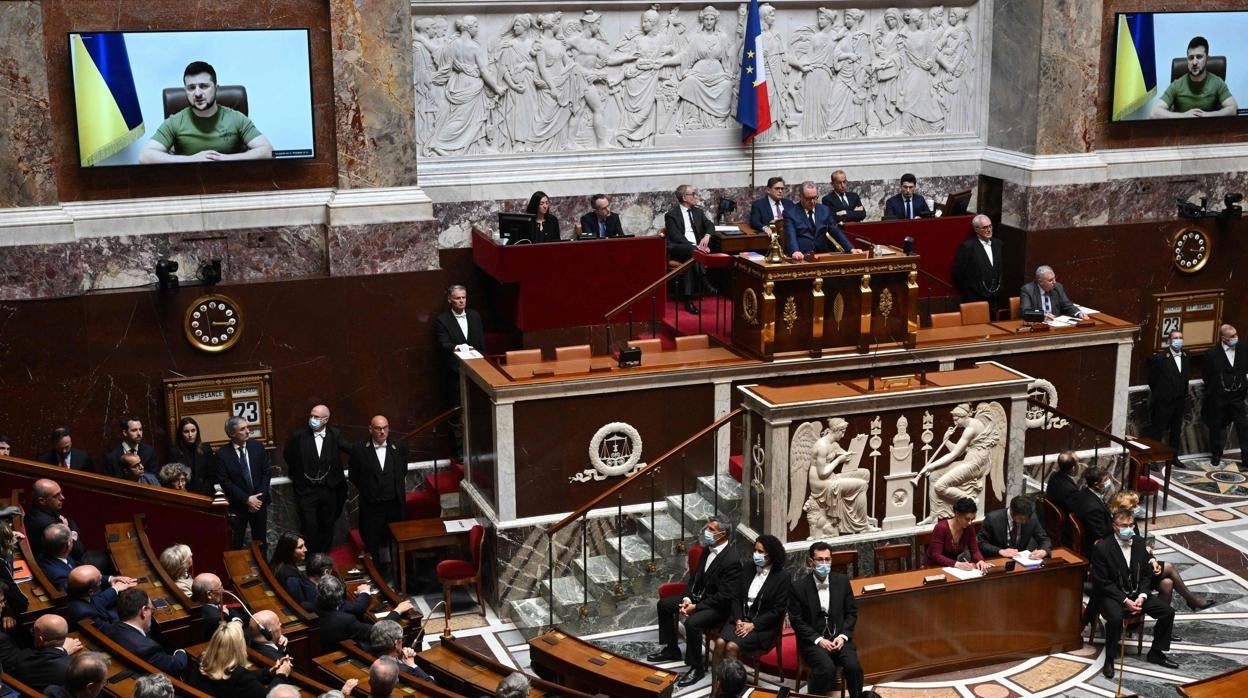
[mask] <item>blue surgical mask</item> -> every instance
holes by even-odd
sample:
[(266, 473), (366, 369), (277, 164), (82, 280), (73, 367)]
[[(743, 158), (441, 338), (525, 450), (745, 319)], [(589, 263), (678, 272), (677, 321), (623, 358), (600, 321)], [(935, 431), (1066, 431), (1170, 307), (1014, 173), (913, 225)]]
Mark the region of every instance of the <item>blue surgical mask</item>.
[(1134, 531), (1133, 527), (1127, 526), (1119, 528), (1117, 534), (1121, 540), (1125, 541), (1131, 540), (1134, 535)]
[(756, 567), (760, 568), (766, 566), (766, 555), (762, 553), (755, 552), (753, 555), (753, 561)]
[(1145, 507), (1141, 504), (1136, 507), (1133, 512), (1133, 518), (1139, 520), (1147, 518), (1147, 511)]
[(1182, 349), (1184, 342), (1182, 338), (1175, 338), (1170, 340), (1170, 347), (1177, 351)]
[(814, 571), (816, 575), (822, 578), (826, 578), (831, 572), (831, 563), (817, 563), (814, 567)]
[(314, 417), (310, 417), (308, 421), (308, 427), (313, 431), (319, 431), (323, 426), (323, 422), (319, 419)]
[(713, 546), (715, 539), (715, 533), (708, 529), (704, 529), (702, 535), (704, 543), (708, 546)]
[(1225, 341), (1226, 345), (1233, 348), (1237, 345), (1238, 341), (1238, 337), (1233, 337)]

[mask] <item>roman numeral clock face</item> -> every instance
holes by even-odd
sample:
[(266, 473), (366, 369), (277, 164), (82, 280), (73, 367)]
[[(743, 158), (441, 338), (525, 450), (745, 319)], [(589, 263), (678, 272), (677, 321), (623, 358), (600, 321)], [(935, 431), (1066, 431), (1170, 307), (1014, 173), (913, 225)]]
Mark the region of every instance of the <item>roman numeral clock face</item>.
[(207, 352), (220, 352), (232, 347), (241, 337), (243, 326), (242, 314), (238, 302), (224, 295), (218, 294), (209, 294), (196, 299), (187, 309), (184, 320), (184, 332), (188, 340), (195, 348)]
[(1203, 268), (1210, 258), (1211, 250), (1211, 238), (1205, 231), (1194, 228), (1181, 229), (1174, 237), (1171, 244), (1174, 266), (1177, 271), (1188, 274), (1194, 273)]

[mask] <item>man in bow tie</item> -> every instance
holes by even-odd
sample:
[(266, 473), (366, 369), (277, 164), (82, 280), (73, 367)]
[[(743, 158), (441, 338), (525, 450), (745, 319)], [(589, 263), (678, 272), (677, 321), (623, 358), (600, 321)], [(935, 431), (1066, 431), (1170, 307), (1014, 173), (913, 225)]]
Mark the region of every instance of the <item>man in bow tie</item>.
[(400, 441), (390, 439), (390, 426), (386, 416), (378, 415), (371, 418), (369, 426), (370, 438), (354, 448), (349, 463), (349, 478), (356, 487), (359, 495), (359, 529), (366, 550), (385, 565), (389, 562), (390, 540), (389, 523), (404, 519), (408, 454), (406, 446)]
[(789, 617), (803, 661), (810, 668), (811, 676), (808, 692), (815, 695), (826, 695), (831, 690), (837, 667), (842, 668), (851, 698), (861, 698), (864, 679), (864, 673), (857, 656), (853, 638), (857, 617), (856, 603), (848, 576), (831, 571), (832, 549), (826, 542), (818, 541), (810, 546), (808, 562), (813, 573), (795, 582), (789, 605)]

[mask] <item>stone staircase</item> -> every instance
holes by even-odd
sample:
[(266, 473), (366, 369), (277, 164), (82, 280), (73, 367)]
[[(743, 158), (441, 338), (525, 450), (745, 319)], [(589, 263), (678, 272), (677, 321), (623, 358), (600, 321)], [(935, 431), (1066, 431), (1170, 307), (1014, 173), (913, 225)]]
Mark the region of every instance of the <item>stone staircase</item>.
[(659, 584), (683, 579), (687, 570), (687, 553), (680, 546), (697, 544), (697, 537), (718, 503), (719, 519), (733, 529), (742, 517), (742, 490), (739, 483), (724, 473), (718, 479), (718, 494), (714, 477), (698, 477), (695, 489), (682, 497), (678, 494), (657, 502), (652, 524), (649, 511), (628, 516), (618, 531), (611, 522), (600, 535), (589, 535), (585, 552), (578, 542), (556, 556), (553, 584), (548, 576), (536, 584), (530, 597), (509, 601), (502, 612), (527, 636), (532, 637), (548, 628), (553, 597), (553, 623), (573, 632), (584, 634), (655, 624), (655, 604)]

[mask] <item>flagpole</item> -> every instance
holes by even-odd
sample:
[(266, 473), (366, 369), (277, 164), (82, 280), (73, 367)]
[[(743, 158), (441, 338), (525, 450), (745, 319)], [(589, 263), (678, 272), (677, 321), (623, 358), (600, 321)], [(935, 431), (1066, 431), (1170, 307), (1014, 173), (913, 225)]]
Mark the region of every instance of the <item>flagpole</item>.
[(756, 142), (756, 138), (751, 138), (751, 156), (750, 179), (750, 191), (752, 197), (755, 187), (755, 162)]

